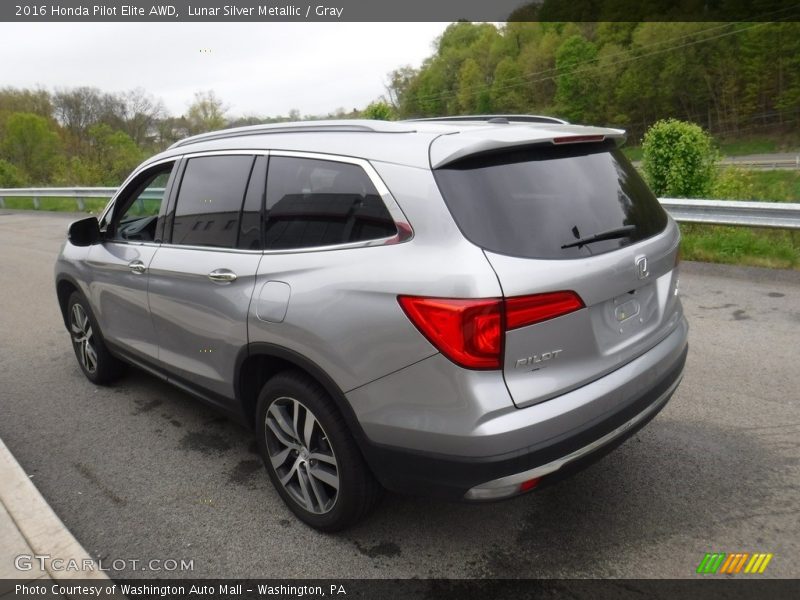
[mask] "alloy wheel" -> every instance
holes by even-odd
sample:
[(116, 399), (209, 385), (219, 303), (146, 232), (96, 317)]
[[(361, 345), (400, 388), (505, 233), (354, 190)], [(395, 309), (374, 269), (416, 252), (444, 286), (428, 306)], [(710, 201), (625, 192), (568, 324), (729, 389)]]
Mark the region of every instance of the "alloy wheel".
[(97, 369), (97, 355), (93, 331), (91, 324), (86, 313), (81, 305), (77, 303), (72, 306), (70, 321), (70, 326), (73, 342), (76, 346), (78, 350), (78, 355), (82, 365), (88, 373), (94, 373)]
[(325, 514), (333, 508), (337, 500), (340, 484), (337, 460), (324, 429), (310, 409), (298, 400), (287, 397), (279, 397), (273, 401), (266, 413), (265, 426), (266, 443), (270, 461), (280, 483), (296, 503), (305, 510), (314, 514)]

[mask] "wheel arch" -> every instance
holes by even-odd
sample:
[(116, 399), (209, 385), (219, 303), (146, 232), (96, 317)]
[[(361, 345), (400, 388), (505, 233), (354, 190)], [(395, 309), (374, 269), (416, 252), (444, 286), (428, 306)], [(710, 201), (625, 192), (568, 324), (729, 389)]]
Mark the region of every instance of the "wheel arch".
[(69, 327), (67, 315), (67, 306), (70, 296), (75, 292), (83, 293), (82, 289), (75, 279), (67, 275), (59, 275), (56, 280), (56, 290), (57, 298), (63, 321), (66, 328), (68, 329)]
[(369, 462), (368, 457), (364, 451), (367, 440), (366, 436), (349, 402), (341, 389), (329, 375), (316, 363), (299, 353), (284, 347), (264, 342), (252, 342), (240, 350), (236, 362), (234, 386), (236, 397), (241, 404), (242, 415), (249, 427), (254, 428), (256, 407), (260, 391), (269, 379), (281, 372), (292, 370), (300, 371), (317, 383), (326, 391), (343, 417), (361, 452)]

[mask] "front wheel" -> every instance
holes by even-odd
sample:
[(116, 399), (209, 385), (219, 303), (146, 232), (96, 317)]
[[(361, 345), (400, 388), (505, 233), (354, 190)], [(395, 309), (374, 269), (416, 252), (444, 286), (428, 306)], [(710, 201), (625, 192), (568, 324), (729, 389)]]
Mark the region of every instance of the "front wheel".
[(381, 488), (369, 470), (342, 417), (333, 405), (329, 395), (317, 384), (299, 372), (287, 372), (275, 376), (264, 386), (259, 397), (257, 413), (257, 432), (259, 449), (272, 482), (287, 506), (304, 522), (317, 529), (328, 532), (338, 531), (354, 524), (367, 514), (379, 498)]
[(95, 384), (104, 384), (109, 383), (116, 379), (123, 373), (125, 364), (111, 354), (104, 343), (96, 321), (85, 299), (78, 292), (74, 292), (68, 300), (67, 309), (68, 324), (74, 351), (80, 367), (86, 377)]

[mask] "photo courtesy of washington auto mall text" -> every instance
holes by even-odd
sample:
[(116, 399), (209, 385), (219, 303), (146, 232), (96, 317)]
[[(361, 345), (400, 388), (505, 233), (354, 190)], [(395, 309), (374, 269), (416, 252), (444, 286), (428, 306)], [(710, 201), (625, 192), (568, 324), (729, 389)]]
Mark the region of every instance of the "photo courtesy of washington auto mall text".
[(35, 583), (15, 584), (13, 591), (16, 597), (41, 598), (130, 598), (229, 598), (227, 599), (268, 597), (289, 598), (328, 598), (347, 597), (346, 585), (341, 583), (327, 583), (323, 585), (313, 585), (274, 583), (211, 583), (200, 581), (193, 583), (172, 583), (108, 582), (104, 583), (85, 581), (77, 584), (66, 580), (60, 583)]

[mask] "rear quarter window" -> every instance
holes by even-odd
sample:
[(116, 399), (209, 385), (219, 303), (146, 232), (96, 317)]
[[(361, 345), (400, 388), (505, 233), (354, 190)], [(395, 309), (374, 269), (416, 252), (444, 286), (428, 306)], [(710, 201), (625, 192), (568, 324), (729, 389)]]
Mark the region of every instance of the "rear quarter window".
[[(476, 245), (493, 252), (519, 257), (545, 259), (573, 259), (610, 252), (658, 234), (665, 229), (668, 219), (665, 211), (632, 165), (611, 140), (600, 143), (532, 146), (505, 152), (473, 156), (434, 171), (435, 178), (447, 205), (463, 234)], [(621, 238), (562, 248), (581, 238), (627, 226), (630, 232)]]
[(275, 156), (270, 159), (267, 181), (265, 248), (272, 250), (282, 250), (320, 247), (383, 239), (397, 235), (397, 228), (380, 195), (363, 169), (355, 164), (314, 159)]

